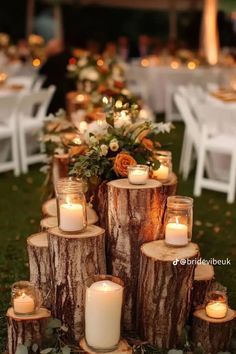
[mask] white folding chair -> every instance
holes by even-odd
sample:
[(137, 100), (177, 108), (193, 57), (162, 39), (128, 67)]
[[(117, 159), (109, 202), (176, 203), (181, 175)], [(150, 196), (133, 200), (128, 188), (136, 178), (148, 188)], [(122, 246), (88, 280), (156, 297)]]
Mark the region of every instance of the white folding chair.
[(39, 91), (23, 96), (20, 102), (18, 107), (17, 118), (19, 130), (19, 143), (21, 163), (21, 168), (23, 173), (26, 173), (28, 170), (28, 165), (40, 162), (42, 162), (45, 156), (41, 151), (42, 149), (38, 152), (40, 145), (38, 140), (39, 134), (43, 126), (43, 121), (46, 116), (48, 107), (56, 88), (52, 86), (47, 89), (43, 89)]
[(16, 95), (11, 95), (0, 97), (0, 131), (1, 151), (0, 155), (1, 155), (0, 168), (0, 172), (12, 170), (14, 171), (15, 176), (18, 176), (20, 172), (20, 168), (18, 150), (17, 136), (16, 115), (16, 111), (18, 99)]
[(22, 85), (24, 91), (26, 92), (30, 91), (33, 85), (35, 78), (34, 76), (13, 76), (8, 78), (7, 83), (9, 85)]
[(32, 88), (34, 92), (35, 92), (39, 91), (42, 87), (43, 84), (45, 80), (45, 76), (41, 75), (38, 75), (35, 80), (33, 84), (33, 87)]
[[(200, 196), (203, 188), (227, 193), (227, 203), (233, 203), (235, 198), (236, 176), (236, 142), (234, 136), (229, 134), (224, 134), (210, 135), (206, 125), (201, 125), (195, 120), (189, 107), (186, 103), (185, 98), (177, 93), (175, 96), (175, 101), (182, 116), (186, 124), (197, 154), (197, 166), (195, 178), (194, 191), (194, 196)], [(230, 156), (231, 160), (229, 178), (227, 182), (224, 182), (210, 178), (205, 177), (205, 172), (207, 164), (207, 153), (217, 153)]]

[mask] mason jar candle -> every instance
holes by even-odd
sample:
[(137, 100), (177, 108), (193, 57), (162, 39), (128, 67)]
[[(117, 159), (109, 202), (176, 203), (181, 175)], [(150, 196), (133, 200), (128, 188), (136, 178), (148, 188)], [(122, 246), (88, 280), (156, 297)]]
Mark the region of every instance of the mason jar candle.
[(121, 279), (108, 275), (95, 275), (87, 280), (85, 286), (85, 337), (87, 345), (94, 351), (107, 352), (114, 351), (118, 346), (120, 340), (121, 324), (124, 285)]
[(168, 181), (172, 172), (172, 155), (170, 151), (168, 151), (160, 150), (155, 153), (155, 158), (159, 161), (160, 165), (158, 169), (154, 170), (153, 168), (152, 170), (152, 174), (153, 178), (154, 178), (163, 183), (164, 183)]
[(147, 183), (149, 176), (149, 167), (145, 165), (137, 165), (133, 166), (128, 166), (127, 171), (128, 169), (128, 177), (129, 183), (136, 185), (143, 185)]
[(205, 311), (207, 316), (212, 318), (219, 319), (226, 317), (228, 310), (228, 303), (227, 296), (224, 292), (218, 291), (211, 291), (207, 296)]
[(58, 222), (59, 227), (62, 231), (70, 233), (75, 233), (82, 232), (87, 226), (86, 199), (84, 193), (84, 185), (81, 180), (77, 180), (73, 178), (63, 178), (58, 181), (56, 189), (57, 195)]
[(42, 301), (40, 292), (39, 291), (33, 284), (27, 281), (21, 281), (14, 283), (12, 286), (11, 295), (12, 301), (12, 305), (14, 313), (19, 316), (26, 316), (35, 314), (39, 309)]
[(180, 196), (172, 196), (167, 198), (167, 210), (165, 220), (165, 241), (167, 245), (178, 247), (182, 246), (186, 246), (191, 240), (192, 236), (193, 212), (193, 199), (188, 197)]

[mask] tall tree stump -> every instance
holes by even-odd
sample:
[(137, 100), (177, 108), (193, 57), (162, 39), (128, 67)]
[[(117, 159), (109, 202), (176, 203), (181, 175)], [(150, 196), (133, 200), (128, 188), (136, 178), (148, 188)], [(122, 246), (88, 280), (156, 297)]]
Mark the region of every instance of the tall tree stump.
[[(56, 198), (53, 198), (48, 200), (43, 204), (42, 208), (42, 212), (45, 217), (57, 217), (57, 207)], [(92, 225), (97, 223), (98, 221), (98, 216), (95, 211), (91, 206), (90, 204), (87, 204), (87, 221), (88, 225)]]
[(192, 336), (193, 343), (196, 345), (200, 344), (205, 353), (210, 354), (216, 354), (221, 351), (228, 351), (230, 348), (230, 344), (236, 315), (235, 311), (229, 309), (226, 317), (222, 319), (214, 319), (207, 316), (204, 309), (200, 309), (195, 311), (193, 315)]
[(46, 232), (39, 232), (41, 233), (34, 234), (27, 238), (27, 247), (29, 260), (30, 276), (30, 281), (37, 287), (41, 290), (43, 301), (44, 306), (50, 309), (52, 304), (51, 299), (52, 294), (51, 293), (51, 277), (49, 264), (49, 260), (48, 241)]
[[(194, 275), (195, 262), (196, 262), (199, 252), (198, 246), (193, 243), (189, 243), (186, 247), (176, 248), (167, 247), (163, 240), (160, 240), (144, 244), (141, 248), (141, 258), (138, 290), (137, 313), (137, 329), (142, 339), (146, 340), (161, 349), (167, 349), (174, 348), (178, 345), (181, 334), (187, 320), (191, 304), (190, 298)], [(175, 262), (178, 258), (179, 262)]]
[(40, 348), (44, 335), (44, 331), (46, 327), (47, 322), (51, 315), (47, 309), (41, 308), (37, 314), (28, 317), (24, 317), (18, 316), (14, 314), (13, 308), (9, 308), (7, 312), (8, 339), (7, 348), (9, 354), (15, 354), (18, 344), (24, 344), (28, 342), (32, 344), (37, 344)]
[(54, 227), (58, 226), (58, 220), (56, 216), (51, 216), (53, 217), (49, 217), (43, 218), (40, 222), (40, 226), (41, 232), (47, 232), (48, 229)]
[(210, 289), (214, 280), (214, 269), (212, 265), (206, 264), (198, 264), (195, 269), (193, 286), (192, 293), (192, 311), (197, 309), (197, 307), (202, 305), (204, 303), (206, 296)]
[(88, 227), (85, 231), (74, 235), (70, 235), (63, 232), (58, 228), (48, 229), (50, 268), (52, 279), (52, 298), (53, 302), (52, 309), (53, 316), (60, 319), (69, 328), (67, 339), (78, 344), (84, 332), (84, 303), (83, 292), (85, 280), (95, 274), (106, 274), (105, 249), (105, 243), (104, 230), (99, 227), (93, 225)]
[(137, 288), (140, 256), (140, 247), (143, 243), (155, 240), (162, 237), (161, 233), (165, 208), (165, 202), (168, 196), (164, 194), (162, 185), (157, 180), (149, 179), (146, 185), (133, 185), (128, 182), (128, 179), (121, 179), (108, 182), (108, 200), (107, 211), (102, 211), (108, 214), (107, 247), (107, 263), (109, 273), (119, 277), (124, 281), (126, 287), (124, 309), (124, 328), (129, 331), (135, 329), (136, 308)]

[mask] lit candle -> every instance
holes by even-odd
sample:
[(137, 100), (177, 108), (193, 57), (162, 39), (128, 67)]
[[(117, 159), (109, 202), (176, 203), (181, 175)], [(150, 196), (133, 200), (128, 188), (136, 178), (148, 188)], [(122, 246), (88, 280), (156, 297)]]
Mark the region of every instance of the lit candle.
[(70, 203), (60, 204), (60, 229), (64, 231), (74, 232), (82, 230), (84, 227), (83, 206), (80, 204)]
[(123, 287), (120, 285), (109, 280), (104, 280), (93, 283), (90, 287), (86, 289), (85, 319), (85, 335), (87, 343), (90, 347), (103, 350), (113, 348), (115, 348), (119, 342), (120, 338), (120, 330), (121, 316), (123, 293)]
[(14, 312), (18, 314), (31, 314), (34, 312), (35, 306), (33, 298), (29, 296), (24, 293), (21, 294), (21, 295), (15, 298), (14, 297), (13, 304)]
[(157, 170), (153, 170), (153, 176), (157, 179), (161, 181), (167, 180), (169, 176), (169, 167), (162, 164), (161, 164), (159, 168)]
[(178, 218), (176, 218), (176, 222), (174, 223), (169, 223), (166, 225), (165, 234), (165, 240), (167, 244), (175, 246), (183, 246), (187, 244), (188, 242), (188, 229), (187, 225), (179, 223)]
[(142, 165), (139, 165), (135, 166), (129, 166), (128, 169), (128, 177), (129, 181), (131, 184), (140, 185), (146, 184), (149, 176), (149, 170), (148, 166)]
[(215, 301), (217, 302), (209, 302), (206, 306), (206, 312), (207, 316), (211, 317), (212, 318), (218, 319), (223, 318), (226, 316), (228, 309), (227, 303), (221, 302)]

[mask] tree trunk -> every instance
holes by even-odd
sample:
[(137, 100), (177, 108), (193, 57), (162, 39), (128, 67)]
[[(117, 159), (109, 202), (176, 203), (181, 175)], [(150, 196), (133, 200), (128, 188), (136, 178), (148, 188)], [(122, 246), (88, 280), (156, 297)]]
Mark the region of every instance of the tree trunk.
[(49, 228), (56, 227), (58, 224), (58, 220), (56, 216), (51, 216), (53, 217), (49, 217), (43, 218), (40, 222), (40, 226), (41, 232), (47, 232)]
[(229, 309), (226, 317), (222, 319), (214, 319), (207, 316), (204, 309), (201, 309), (194, 312), (192, 331), (192, 338), (193, 342), (196, 346), (200, 344), (205, 353), (214, 354), (223, 351), (227, 351), (230, 349), (230, 345), (233, 329), (235, 317), (235, 311)]
[(85, 231), (74, 235), (70, 235), (63, 232), (56, 228), (48, 229), (49, 251), (50, 265), (51, 275), (53, 280), (52, 285), (52, 312), (55, 317), (61, 319), (64, 324), (69, 327), (67, 339), (78, 344), (84, 332), (84, 302), (83, 293), (84, 283), (86, 279), (95, 274), (106, 274), (105, 253), (105, 245), (104, 230), (99, 227), (93, 225), (88, 227)]
[(40, 233), (34, 234), (27, 238), (27, 245), (29, 260), (30, 276), (30, 280), (34, 285), (40, 289), (42, 294), (43, 300), (43, 305), (47, 308), (51, 309), (52, 300), (51, 287), (51, 276), (49, 264), (49, 260), (48, 241), (46, 232), (42, 232)]
[[(137, 313), (137, 328), (141, 338), (145, 340), (161, 349), (167, 349), (174, 348), (178, 345), (182, 331), (187, 320), (191, 304), (190, 298), (194, 275), (195, 263), (190, 261), (196, 261), (199, 253), (198, 246), (190, 242), (186, 247), (176, 248), (167, 247), (163, 240), (160, 240), (144, 244), (141, 248), (141, 258), (138, 290)], [(182, 264), (178, 261), (176, 265), (173, 262), (177, 260), (182, 260)]]
[(125, 283), (126, 288), (124, 310), (124, 328), (129, 331), (135, 329), (137, 287), (140, 255), (140, 247), (143, 243), (155, 240), (163, 237), (162, 233), (164, 213), (166, 205), (167, 193), (171, 188), (164, 187), (156, 180), (150, 179), (146, 185), (133, 185), (128, 182), (128, 179), (120, 179), (108, 182), (108, 198), (107, 209), (103, 210), (104, 218), (108, 215), (107, 242), (107, 251), (108, 269), (109, 273), (122, 278)]
[(193, 287), (191, 297), (192, 295), (192, 311), (196, 310), (198, 306), (200, 306), (204, 303), (206, 296), (210, 289), (214, 279), (214, 269), (212, 265), (206, 264), (201, 264), (196, 266), (194, 277)]
[[(122, 339), (121, 339), (116, 350), (112, 351), (112, 354), (132, 354), (132, 349), (129, 345), (126, 340)], [(80, 342), (80, 346), (84, 352), (84, 353), (91, 354), (95, 354), (97, 353), (90, 348), (89, 348), (86, 342), (85, 338), (83, 338)], [(102, 354), (105, 354), (103, 353), (99, 352)]]
[(43, 339), (45, 327), (46, 327), (48, 319), (51, 317), (50, 312), (42, 307), (37, 314), (29, 317), (21, 317), (15, 315), (12, 308), (9, 308), (7, 312), (8, 339), (8, 344), (7, 346), (8, 350), (8, 354), (15, 354), (18, 345), (28, 342), (32, 344), (36, 344), (40, 347)]

